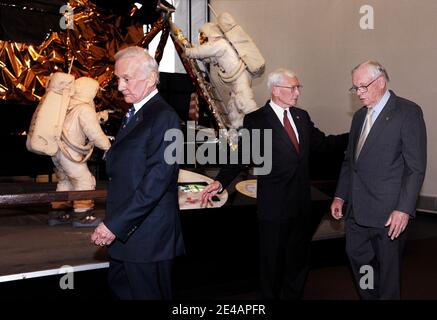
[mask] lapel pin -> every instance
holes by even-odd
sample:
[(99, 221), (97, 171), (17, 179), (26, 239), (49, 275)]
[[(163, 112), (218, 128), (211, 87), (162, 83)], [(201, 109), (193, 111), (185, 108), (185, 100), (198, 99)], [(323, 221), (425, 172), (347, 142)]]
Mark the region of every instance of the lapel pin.
[(387, 122), (390, 118), (388, 117), (386, 117)]
[(296, 119), (300, 119), (300, 117), (298, 116), (296, 116)]

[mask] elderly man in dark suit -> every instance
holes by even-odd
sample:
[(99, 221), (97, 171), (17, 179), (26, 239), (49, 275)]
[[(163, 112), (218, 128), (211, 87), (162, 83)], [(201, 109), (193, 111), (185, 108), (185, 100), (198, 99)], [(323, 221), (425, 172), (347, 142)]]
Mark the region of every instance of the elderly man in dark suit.
[(162, 98), (156, 88), (159, 79), (158, 64), (142, 47), (129, 47), (118, 52), (115, 56), (115, 74), (118, 79), (118, 88), (122, 93), (126, 102), (132, 104), (112, 145), (106, 156), (107, 164), (107, 173), (109, 177), (106, 218), (95, 230), (91, 237), (92, 242), (101, 246), (107, 245), (110, 264), (109, 271), (109, 285), (116, 297), (120, 299), (171, 299), (171, 271), (174, 257), (184, 253), (184, 248), (179, 217), (178, 196), (177, 188), (178, 164), (167, 164), (164, 158), (165, 148), (173, 142), (163, 140), (166, 130), (179, 128), (179, 120), (177, 114)]
[[(309, 153), (314, 150), (323, 151), (337, 144), (339, 149), (345, 149), (345, 136), (327, 137), (314, 125), (306, 111), (296, 106), (302, 87), (295, 73), (286, 69), (277, 69), (268, 76), (268, 86), (272, 99), (263, 107), (244, 116), (244, 128), (251, 130), (260, 129), (262, 134), (270, 130), (272, 134), (272, 141), (263, 145), (263, 148), (271, 148), (272, 160), (271, 172), (257, 177), (257, 209), (259, 229), (260, 279), (262, 299), (298, 299), (302, 294), (308, 270), (307, 261), (311, 236), (310, 227), (311, 201), (309, 171)], [(229, 184), (243, 168), (242, 164), (234, 166), (229, 165), (221, 169), (215, 181), (204, 189), (202, 197), (204, 205), (218, 192)]]
[(385, 69), (380, 63), (373, 61), (365, 61), (352, 70), (352, 92), (356, 93), (364, 106), (354, 114), (351, 126), (349, 144), (340, 175), (335, 198), (331, 206), (331, 213), (336, 220), (343, 216), (342, 209), (344, 201), (348, 202), (346, 217), (346, 249), (359, 290), (362, 299), (400, 299), (400, 260), (406, 237), (405, 230), (410, 219), (415, 217), (416, 202), (424, 179), (426, 164), (426, 129), (421, 109), (417, 104), (397, 96), (393, 91), (387, 90), (388, 75)]

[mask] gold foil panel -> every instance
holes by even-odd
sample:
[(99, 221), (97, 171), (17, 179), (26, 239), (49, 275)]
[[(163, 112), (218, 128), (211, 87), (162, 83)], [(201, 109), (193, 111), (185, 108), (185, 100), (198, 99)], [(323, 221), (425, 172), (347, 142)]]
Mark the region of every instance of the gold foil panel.
[(84, 76), (89, 76), (99, 81), (101, 87), (107, 89), (100, 94), (98, 106), (108, 106), (114, 104), (114, 96), (123, 105), (122, 99), (117, 93), (116, 84), (113, 80), (113, 55), (122, 47), (139, 44), (144, 38), (143, 25), (133, 25), (126, 28), (122, 28), (123, 17), (112, 15), (108, 16), (89, 1), (70, 1), (70, 6), (74, 9), (73, 28), (59, 33), (50, 33), (40, 45), (31, 45), (0, 40), (0, 99), (21, 102), (38, 102), (44, 93), (47, 79), (50, 74), (57, 71), (68, 72), (71, 61), (74, 57), (71, 73), (77, 77)]

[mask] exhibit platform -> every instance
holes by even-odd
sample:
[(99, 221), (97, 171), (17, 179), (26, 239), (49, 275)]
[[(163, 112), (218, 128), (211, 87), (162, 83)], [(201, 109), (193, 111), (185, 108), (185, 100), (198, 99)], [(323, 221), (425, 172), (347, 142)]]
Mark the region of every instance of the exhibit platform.
[[(0, 207), (0, 254), (3, 258), (0, 264), (0, 282), (13, 281), (60, 274), (72, 271), (76, 272), (101, 269), (108, 267), (105, 248), (97, 247), (90, 243), (90, 235), (93, 228), (74, 228), (69, 225), (47, 226), (47, 218), (50, 208), (49, 204), (33, 204), (28, 205)], [(234, 242), (245, 243), (256, 243), (256, 199), (237, 191), (234, 185), (245, 180), (244, 176), (235, 180), (226, 193), (222, 194), (220, 205), (215, 208), (196, 209), (192, 204), (181, 205), (181, 218), (188, 255), (193, 253), (196, 259), (206, 254), (217, 245)], [(312, 240), (317, 241), (344, 237), (343, 222), (332, 221), (328, 213), (330, 197), (315, 188), (312, 188), (313, 206), (318, 212), (315, 216), (315, 232)], [(50, 191), (55, 190), (55, 183), (34, 183), (26, 181), (0, 183), (0, 193), (16, 193)], [(104, 218), (105, 212), (105, 199), (96, 200), (95, 213), (97, 217)], [(201, 181), (202, 176), (193, 172), (183, 176), (183, 181)], [(227, 232), (221, 228), (231, 223), (233, 227), (227, 227)], [(100, 183), (96, 188), (102, 188), (106, 184)], [(232, 246), (244, 250), (243, 246)], [(255, 246), (247, 244), (252, 247), (249, 251), (254, 250)], [(240, 241), (243, 236), (245, 241)], [(230, 248), (229, 253), (234, 251)]]
[[(47, 222), (48, 205), (33, 205), (13, 208), (0, 208), (0, 299), (111, 299), (106, 281), (107, 267), (105, 248), (95, 247), (89, 241), (91, 229), (78, 229), (67, 226), (48, 227)], [(255, 200), (230, 190), (228, 203), (220, 208), (201, 210), (181, 210), (181, 219), (186, 247), (186, 255), (176, 258), (174, 277), (175, 299), (213, 300), (218, 299), (247, 300), (257, 299), (257, 252)], [(344, 231), (326, 215), (330, 200), (315, 200), (313, 204), (315, 215), (319, 210), (322, 218), (312, 241), (311, 268), (303, 299), (329, 300), (358, 299), (344, 251)], [(403, 265), (403, 298), (408, 299), (437, 299), (435, 288), (437, 284), (437, 262), (433, 254), (437, 248), (437, 215), (419, 213), (417, 219), (411, 222)], [(74, 290), (61, 290), (59, 283), (64, 271), (74, 271)], [(104, 216), (104, 200), (96, 202), (96, 212), (99, 217)], [(72, 270), (63, 268), (70, 265)]]

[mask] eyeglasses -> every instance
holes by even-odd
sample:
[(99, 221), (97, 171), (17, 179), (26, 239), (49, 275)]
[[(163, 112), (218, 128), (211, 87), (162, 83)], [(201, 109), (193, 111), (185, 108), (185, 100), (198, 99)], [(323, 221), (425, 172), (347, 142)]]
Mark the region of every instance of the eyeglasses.
[(368, 91), (368, 87), (378, 79), (378, 78), (382, 76), (380, 75), (377, 77), (368, 84), (363, 86), (353, 86), (348, 90), (352, 93), (357, 93), (359, 90), (362, 93), (366, 93)]
[(286, 88), (290, 89), (291, 92), (293, 92), (297, 89), (298, 90), (300, 90), (304, 87), (301, 85), (288, 86), (274, 85), (277, 87)]

